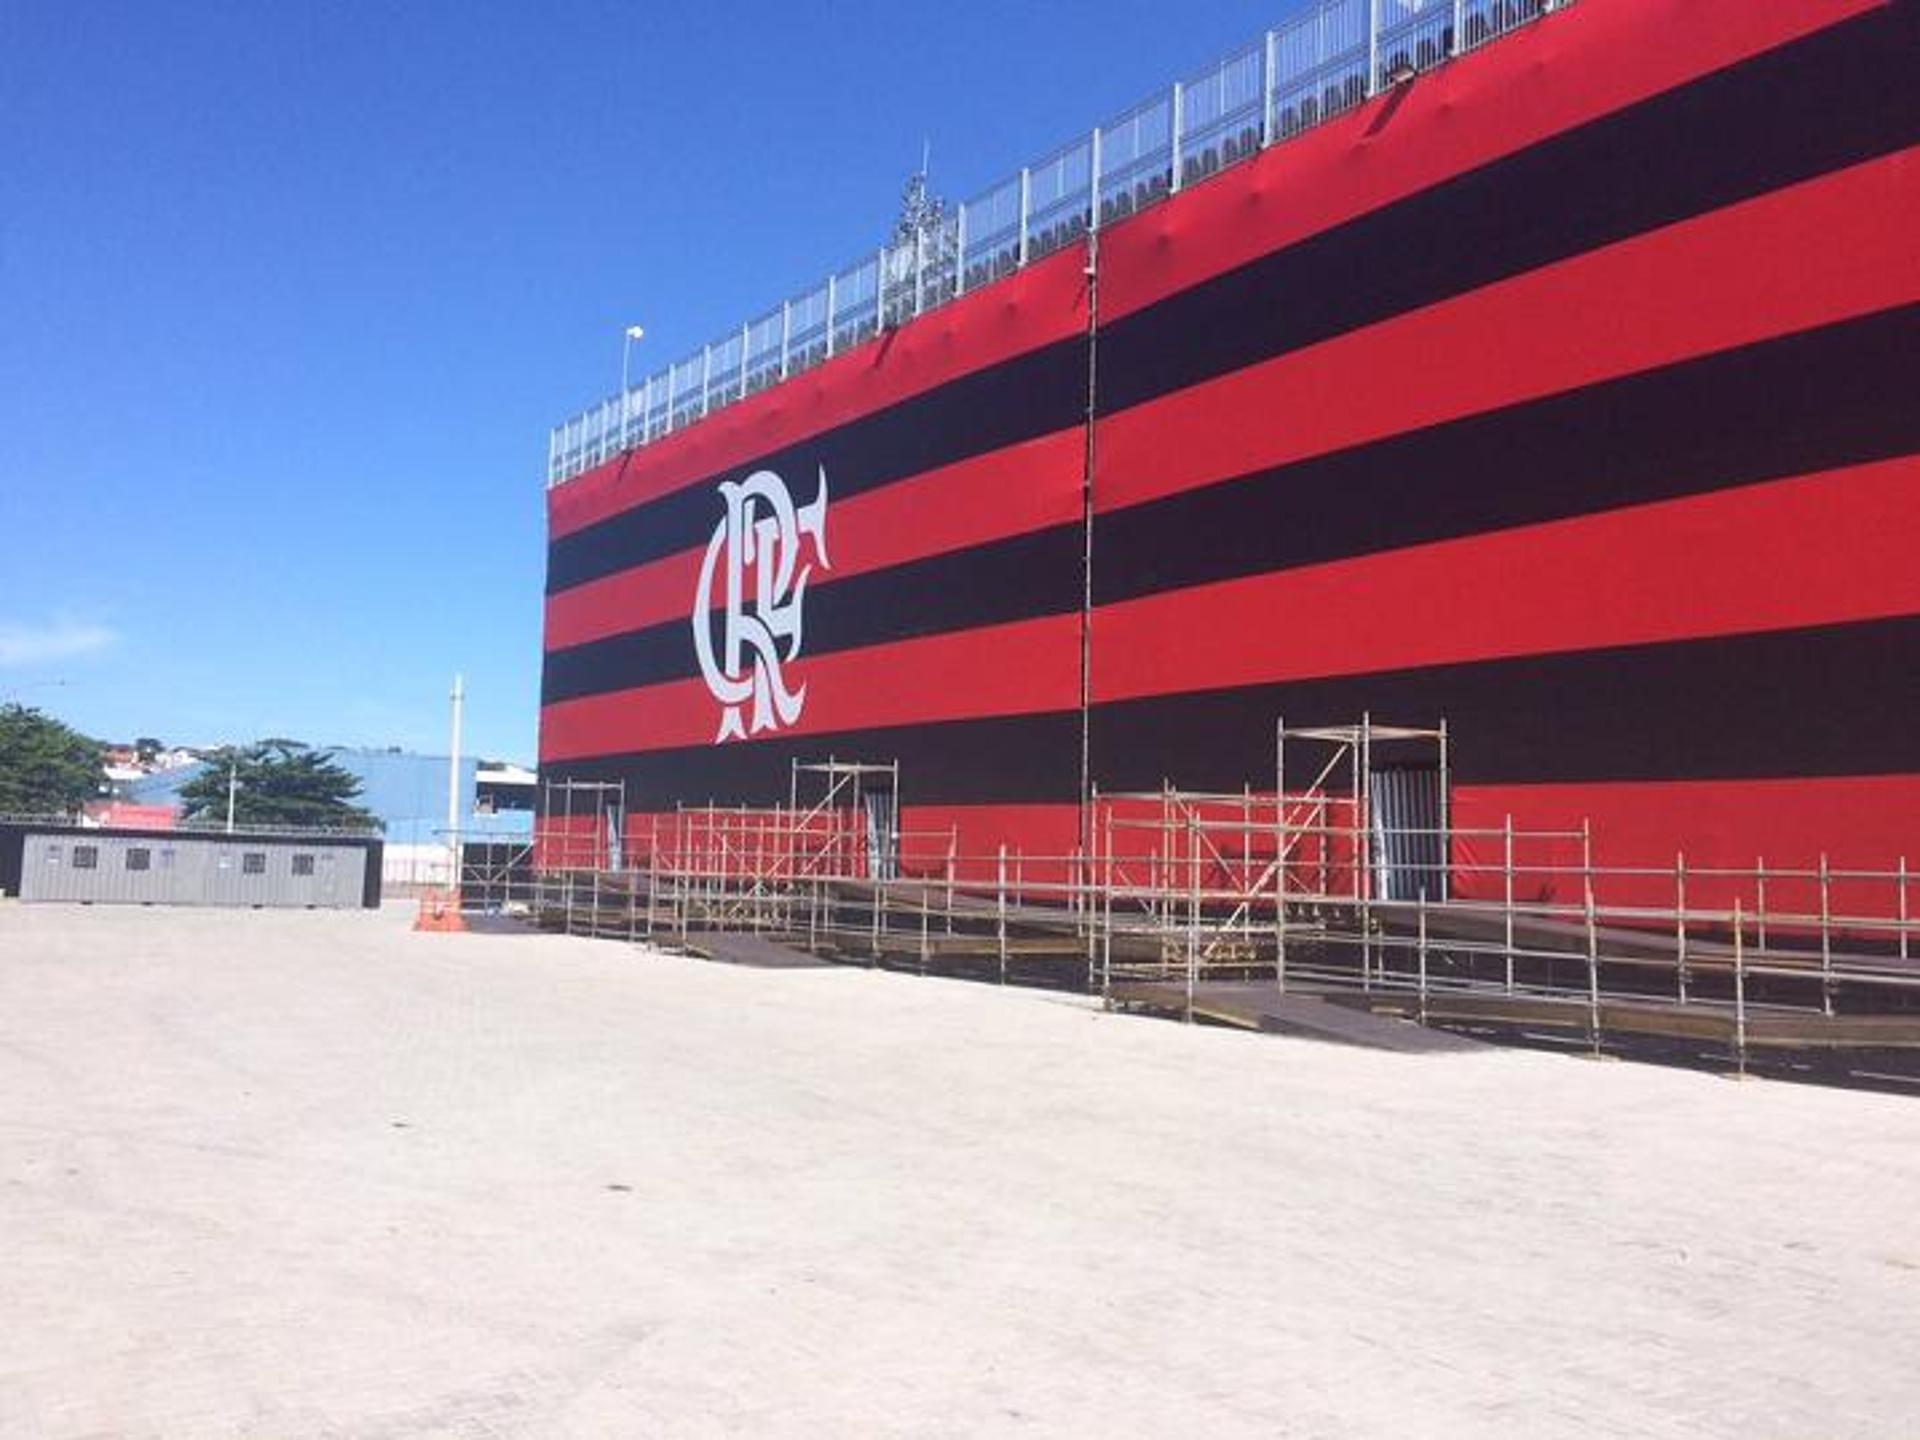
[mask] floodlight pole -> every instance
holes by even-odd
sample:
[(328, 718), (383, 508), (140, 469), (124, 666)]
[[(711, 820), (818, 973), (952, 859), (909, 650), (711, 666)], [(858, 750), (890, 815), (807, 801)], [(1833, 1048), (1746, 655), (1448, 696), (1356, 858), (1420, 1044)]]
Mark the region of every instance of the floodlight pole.
[(451, 695), (451, 730), (447, 810), (447, 824), (450, 852), (449, 886), (458, 889), (459, 853), (461, 736), (464, 689), (462, 675), (455, 674)]
[(230, 752), (225, 831), (230, 835), (235, 831), (235, 804), (237, 789), (237, 754)]

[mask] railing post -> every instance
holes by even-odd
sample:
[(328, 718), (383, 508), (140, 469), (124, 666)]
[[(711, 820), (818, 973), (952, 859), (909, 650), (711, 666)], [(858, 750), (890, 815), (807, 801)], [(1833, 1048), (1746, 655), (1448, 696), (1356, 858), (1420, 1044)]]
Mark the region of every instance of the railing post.
[(1187, 951), (1185, 1020), (1189, 1025), (1193, 1021), (1199, 959), (1199, 931), (1201, 912), (1200, 884), (1201, 870), (1198, 819), (1190, 814), (1187, 821), (1187, 837), (1190, 883), (1190, 895)]
[(658, 815), (650, 818), (649, 834), (647, 908), (645, 934), (650, 940), (654, 933), (658, 888), (659, 849), (658, 844)]
[(1593, 868), (1591, 822), (1590, 817), (1583, 817), (1581, 828), (1582, 864), (1583, 883), (1590, 890), (1593, 885)]
[(1100, 225), (1100, 190), (1102, 163), (1102, 133), (1097, 125), (1090, 134), (1089, 164), (1090, 170), (1088, 208), (1088, 230), (1097, 230)]
[(1684, 852), (1677, 852), (1675, 871), (1676, 912), (1676, 961), (1678, 996), (1679, 1003), (1686, 1004), (1688, 999), (1688, 943), (1686, 873)]
[(1379, 28), (1379, 0), (1367, 0), (1367, 61), (1368, 71), (1365, 92), (1369, 97), (1377, 92), (1379, 71), (1378, 56)]
[(830, 358), (835, 352), (835, 321), (837, 277), (830, 274), (827, 280), (825, 327), (825, 355)]
[(702, 417), (709, 413), (712, 363), (712, 348), (710, 343), (703, 345), (702, 356), (701, 401), (701, 411)]
[(1005, 986), (1007, 977), (1007, 848), (1003, 842), (998, 849), (997, 875), (996, 926), (999, 978), (999, 983)]
[(738, 391), (734, 398), (737, 400), (745, 398), (747, 391), (748, 359), (751, 327), (750, 323), (743, 323), (741, 328)]
[(790, 371), (791, 314), (792, 307), (791, 300), (785, 300), (782, 305), (782, 317), (780, 351), (780, 375), (783, 380), (789, 377)]
[(810, 953), (817, 950), (819, 919), (822, 895), (821, 878), (817, 872), (811, 878), (809, 889), (808, 920), (808, 948)]
[(1452, 37), (1451, 54), (1457, 56), (1463, 52), (1465, 44), (1464, 38), (1465, 0), (1453, 0)]
[(1088, 990), (1092, 990), (1097, 972), (1097, 936), (1094, 879), (1098, 862), (1099, 835), (1096, 829), (1092, 832), (1093, 848), (1091, 855), (1083, 853), (1080, 861), (1078, 889), (1079, 923), (1084, 927), (1086, 946)]
[(1262, 94), (1262, 148), (1269, 146), (1274, 142), (1274, 102), (1276, 83), (1277, 33), (1269, 28), (1264, 35)]
[(1823, 1014), (1830, 1018), (1833, 1014), (1833, 976), (1831, 934), (1831, 872), (1828, 854), (1821, 853), (1819, 865), (1821, 947)]
[(1180, 82), (1175, 82), (1171, 89), (1170, 110), (1170, 193), (1178, 192), (1182, 187), (1182, 167), (1184, 144), (1184, 85)]
[(1585, 910), (1588, 966), (1589, 1030), (1590, 1043), (1594, 1054), (1600, 1054), (1601, 1034), (1598, 970), (1597, 915), (1593, 889), (1590, 878), (1585, 888)]
[(1898, 950), (1900, 960), (1904, 963), (1909, 960), (1909, 913), (1908, 890), (1908, 861), (1904, 855), (1899, 858), (1897, 882), (1897, 918), (1899, 927)]
[(876, 288), (875, 311), (876, 335), (886, 327), (887, 250), (884, 246), (877, 249), (875, 280)]
[(1441, 890), (1440, 900), (1444, 903), (1454, 898), (1455, 888), (1451, 883), (1452, 856), (1453, 852), (1451, 824), (1452, 820), (1451, 789), (1452, 768), (1451, 749), (1447, 720), (1443, 715), (1438, 724), (1439, 772), (1439, 845), (1442, 861), (1440, 870)]
[(1420, 886), (1418, 898), (1418, 987), (1419, 1023), (1424, 1026), (1428, 1023), (1428, 935), (1427, 892), (1425, 886)]
[(1735, 1043), (1738, 1072), (1743, 1078), (1746, 1074), (1747, 1048), (1745, 1000), (1745, 968), (1743, 926), (1740, 900), (1736, 894), (1733, 906), (1734, 973), (1735, 989)]
[(1284, 796), (1276, 792), (1276, 853), (1274, 867), (1274, 886), (1276, 958), (1275, 971), (1277, 992), (1283, 995), (1286, 991), (1287, 969), (1287, 953), (1285, 897), (1286, 870), (1284, 824)]
[(1513, 993), (1515, 984), (1514, 839), (1513, 817), (1510, 813), (1505, 816), (1503, 832), (1505, 990), (1509, 994)]
[(966, 270), (967, 208), (965, 202), (960, 202), (956, 208), (955, 237), (955, 297), (966, 292)]
[(1756, 919), (1758, 948), (1764, 953), (1768, 945), (1766, 890), (1767, 875), (1763, 855), (1756, 859)]
[(1025, 267), (1029, 258), (1029, 228), (1031, 189), (1031, 177), (1029, 168), (1024, 166), (1019, 173), (1017, 259), (1018, 266)]
[(1110, 805), (1106, 817), (1105, 868), (1100, 899), (1102, 917), (1101, 924), (1102, 946), (1101, 985), (1103, 1000), (1110, 1005), (1114, 870), (1113, 837), (1113, 814)]

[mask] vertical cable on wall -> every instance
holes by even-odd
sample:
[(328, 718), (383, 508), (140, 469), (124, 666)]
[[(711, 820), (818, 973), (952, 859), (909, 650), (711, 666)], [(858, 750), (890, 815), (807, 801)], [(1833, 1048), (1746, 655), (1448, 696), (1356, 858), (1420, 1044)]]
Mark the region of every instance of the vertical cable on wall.
[(1078, 802), (1078, 830), (1082, 854), (1087, 854), (1092, 841), (1090, 796), (1091, 642), (1093, 537), (1094, 517), (1095, 430), (1097, 419), (1097, 366), (1099, 254), (1098, 201), (1097, 190), (1092, 199), (1084, 274), (1087, 282), (1087, 381), (1084, 432), (1082, 503), (1083, 546), (1080, 639), (1080, 756)]

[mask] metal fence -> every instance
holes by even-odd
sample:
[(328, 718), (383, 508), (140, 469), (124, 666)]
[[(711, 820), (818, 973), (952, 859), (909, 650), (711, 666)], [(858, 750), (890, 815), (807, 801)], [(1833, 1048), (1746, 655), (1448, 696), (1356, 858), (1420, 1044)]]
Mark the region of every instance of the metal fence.
[[(1710, 867), (1676, 854), (1669, 863), (1617, 863), (1601, 858), (1592, 830), (1427, 824), (1438, 795), (1415, 804), (1363, 777), (1359, 797), (1323, 774), (1303, 790), (1221, 793), (1163, 790), (1098, 797), (1089, 851), (964, 850), (952, 829), (890, 834), (898, 862), (877, 874), (865, 817), (857, 808), (690, 807), (648, 820), (613, 867), (596, 843), (524, 867), (510, 896), (553, 930), (698, 949), (715, 935), (749, 933), (840, 961), (1089, 991), (1113, 1005), (1260, 1025), (1261, 1005), (1297, 992), (1410, 1019), (1604, 1050), (1807, 1071), (1815, 1056), (1858, 1074), (1920, 1072), (1920, 878), (1902, 855), (1871, 867), (1814, 859)], [(509, 893), (481, 888), (477, 875), (467, 883), (469, 905)], [(1415, 823), (1389, 823), (1383, 805)]]
[(629, 449), (639, 447), (1077, 241), (1090, 230), (1124, 218), (1362, 103), (1371, 94), (1529, 23), (1571, 0), (1322, 0), (1321, 4), (960, 204), (935, 227), (870, 255), (686, 357), (552, 429), (546, 483), (556, 485)]

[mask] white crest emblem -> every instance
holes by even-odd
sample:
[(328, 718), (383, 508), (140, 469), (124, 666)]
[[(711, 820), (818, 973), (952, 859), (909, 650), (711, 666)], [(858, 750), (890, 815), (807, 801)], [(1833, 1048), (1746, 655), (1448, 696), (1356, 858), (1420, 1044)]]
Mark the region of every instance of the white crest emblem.
[[(804, 706), (806, 686), (789, 689), (783, 667), (797, 658), (802, 646), (804, 593), (814, 562), (829, 568), (825, 534), (828, 487), (822, 466), (815, 500), (797, 509), (781, 476), (767, 469), (717, 486), (725, 508), (705, 551), (694, 601), (692, 624), (699, 667), (707, 687), (724, 708), (715, 743), (794, 724)], [(803, 537), (811, 540), (812, 558), (801, 564)], [(751, 723), (743, 722), (741, 710), (751, 702)], [(721, 642), (715, 650), (716, 618)]]

